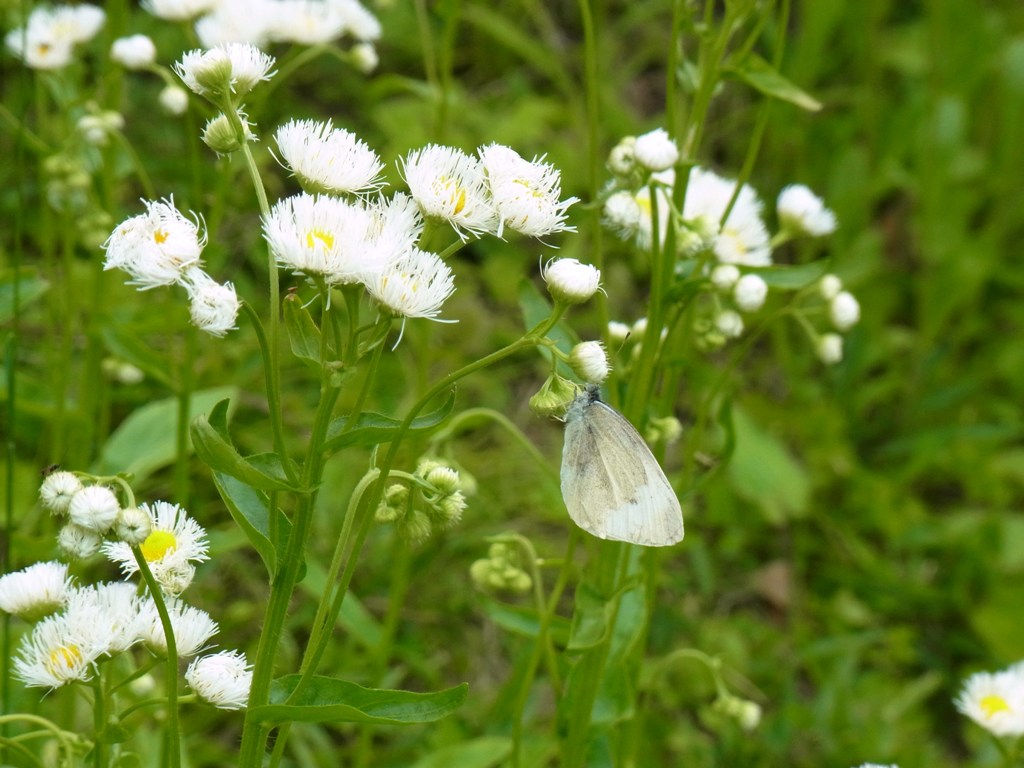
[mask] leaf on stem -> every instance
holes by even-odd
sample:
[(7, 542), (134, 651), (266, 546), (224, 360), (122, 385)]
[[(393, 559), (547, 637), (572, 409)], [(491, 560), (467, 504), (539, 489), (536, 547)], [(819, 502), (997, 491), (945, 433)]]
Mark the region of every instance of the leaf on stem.
[(739, 64), (726, 68), (725, 73), (732, 75), (763, 94), (792, 104), (808, 111), (819, 111), (822, 107), (821, 103), (782, 75), (769, 62), (751, 52)]
[[(276, 571), (277, 555), (270, 537), (268, 503), (267, 496), (262, 492), (227, 474), (213, 471), (213, 480), (220, 495), (235, 522), (244, 533), (263, 561), (269, 574), (273, 575)], [(279, 547), (283, 551), (286, 546), (291, 529), (291, 523), (282, 515)]]
[[(351, 416), (340, 417), (332, 421), (328, 428), (324, 450), (333, 452), (350, 445), (372, 446), (391, 441), (398, 433), (403, 420), (367, 411), (358, 415), (353, 426), (347, 428)], [(439, 425), (451, 414), (455, 404), (455, 393), (453, 389), (443, 404), (436, 410), (413, 419), (408, 429), (407, 434), (429, 431)]]
[(805, 264), (791, 266), (785, 265), (779, 265), (768, 267), (757, 267), (746, 270), (762, 277), (769, 286), (784, 289), (795, 290), (803, 288), (814, 283), (828, 272), (831, 262), (827, 259), (821, 259), (816, 261)]
[(289, 297), (283, 303), (283, 310), (284, 324), (287, 332), (292, 353), (299, 359), (309, 362), (318, 369), (321, 364), (320, 353), (321, 333), (307, 308), (303, 306), (297, 297)]

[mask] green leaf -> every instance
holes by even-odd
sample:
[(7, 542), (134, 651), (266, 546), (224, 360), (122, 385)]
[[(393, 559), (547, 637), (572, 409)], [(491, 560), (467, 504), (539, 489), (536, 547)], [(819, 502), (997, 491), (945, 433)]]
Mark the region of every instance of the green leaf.
[(263, 454), (246, 459), (239, 454), (232, 443), (227, 426), (228, 400), (223, 400), (215, 405), (208, 415), (196, 416), (191, 425), (191, 434), (197, 455), (212, 469), (239, 479), (251, 487), (263, 490), (293, 490), (276, 456)]
[(781, 265), (768, 267), (758, 267), (747, 270), (762, 277), (768, 285), (777, 288), (795, 290), (803, 288), (815, 282), (828, 272), (831, 260), (823, 259), (811, 263), (792, 266)]
[[(363, 413), (358, 416), (354, 427), (346, 432), (345, 428), (351, 416), (346, 416), (333, 420), (328, 429), (324, 449), (330, 451), (336, 451), (348, 445), (372, 446), (392, 440), (397, 435), (401, 420), (375, 413)], [(451, 414), (455, 404), (455, 391), (452, 390), (443, 404), (433, 412), (417, 417), (411, 423), (407, 434), (429, 431), (443, 422)]]
[[(483, 595), (482, 604), (485, 614), (500, 627), (512, 633), (531, 638), (539, 637), (540, 627), (540, 620), (533, 609), (509, 605)], [(563, 616), (553, 616), (548, 631), (555, 643), (559, 645), (564, 645), (568, 642), (570, 626), (568, 621)]]
[(322, 361), (320, 355), (321, 332), (313, 320), (308, 310), (302, 304), (298, 296), (287, 296), (283, 303), (284, 308), (283, 315), (292, 352), (297, 357), (319, 367)]
[(739, 495), (761, 508), (767, 519), (774, 524), (780, 524), (788, 519), (803, 516), (808, 511), (810, 496), (810, 482), (805, 471), (780, 441), (760, 428), (739, 406), (734, 406), (732, 412), (735, 435), (735, 448), (728, 469), (734, 490)]
[[(131, 473), (136, 480), (146, 477), (156, 470), (174, 462), (176, 458), (176, 439), (178, 412), (178, 398), (166, 398), (140, 407), (131, 413), (110, 436), (103, 447), (95, 472), (99, 474)], [(206, 411), (218, 402), (236, 394), (236, 390), (230, 386), (195, 392), (190, 400), (189, 413), (198, 413)]]
[(479, 738), (440, 749), (413, 764), (412, 768), (491, 768), (495, 766), (504, 765), (512, 750), (512, 739), (504, 736), (484, 736)]
[(15, 293), (17, 293), (17, 311), (21, 310), (44, 295), (50, 287), (48, 281), (38, 276), (37, 272), (34, 268), (23, 267), (18, 270), (10, 269), (0, 272), (0, 324), (9, 322), (13, 317), (16, 311), (15, 304)]
[(454, 712), (465, 700), (468, 689), (467, 683), (437, 692), (421, 693), (401, 690), (369, 689), (350, 682), (323, 676), (314, 676), (295, 702), (284, 704), (300, 679), (300, 675), (289, 675), (273, 681), (269, 704), (255, 708), (251, 713), (259, 722), (270, 723), (298, 722), (319, 723), (350, 722), (368, 724), (408, 724), (434, 722)]
[(726, 73), (733, 75), (764, 95), (788, 102), (808, 111), (820, 111), (822, 104), (786, 78), (764, 59), (754, 54), (748, 54), (738, 66), (726, 68)]
[(580, 651), (594, 646), (601, 642), (608, 630), (608, 618), (613, 605), (598, 594), (590, 585), (583, 583), (576, 590), (570, 639), (566, 649), (570, 651)]
[[(213, 478), (216, 488), (234, 520), (262, 559), (269, 574), (276, 574), (276, 553), (270, 538), (269, 527), (269, 507), (267, 496), (262, 492), (227, 474), (213, 471)], [(284, 548), (291, 529), (291, 522), (282, 517), (282, 532), (280, 546)]]

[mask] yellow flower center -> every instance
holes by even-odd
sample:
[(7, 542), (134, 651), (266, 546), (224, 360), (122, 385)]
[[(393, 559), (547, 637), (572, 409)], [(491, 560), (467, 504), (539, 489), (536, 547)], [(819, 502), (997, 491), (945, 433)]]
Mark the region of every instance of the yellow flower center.
[(141, 545), (141, 550), (147, 562), (154, 562), (160, 560), (167, 554), (173, 551), (177, 548), (177, 542), (173, 532), (162, 530), (153, 530)]
[(466, 190), (459, 186), (457, 180), (442, 176), (437, 179), (435, 185), (435, 189), (440, 196), (447, 196), (447, 202), (453, 207), (452, 214), (458, 214), (462, 212), (466, 205), (467, 199)]
[(991, 718), (1002, 712), (1010, 712), (1010, 707), (1004, 698), (997, 694), (990, 694), (980, 698), (979, 705), (987, 718)]
[(309, 230), (306, 234), (306, 244), (309, 249), (317, 249), (318, 246), (326, 250), (332, 249), (335, 244), (335, 237), (333, 233), (327, 230), (317, 228)]
[(82, 653), (76, 645), (69, 645), (56, 648), (50, 652), (49, 658), (46, 663), (46, 667), (49, 672), (56, 677), (60, 678), (72, 672), (82, 661)]
[(170, 234), (166, 230), (160, 229), (156, 229), (153, 233), (154, 241), (158, 244), (162, 244), (166, 242)]

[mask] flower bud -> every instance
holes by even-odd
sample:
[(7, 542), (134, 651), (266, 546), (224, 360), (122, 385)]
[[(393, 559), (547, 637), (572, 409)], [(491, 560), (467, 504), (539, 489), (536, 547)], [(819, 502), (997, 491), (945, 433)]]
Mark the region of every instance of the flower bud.
[(89, 486), (81, 489), (72, 497), (68, 508), (69, 518), (76, 525), (102, 534), (109, 529), (116, 519), (120, 510), (120, 506), (116, 497), (110, 489), (104, 486)]
[(818, 284), (818, 289), (821, 296), (827, 301), (831, 301), (842, 291), (842, 282), (840, 278), (833, 274), (826, 274), (820, 280)]
[(631, 174), (635, 168), (636, 164), (635, 148), (636, 144), (636, 137), (629, 136), (624, 138), (611, 150), (607, 163), (607, 167), (614, 175), (621, 176), (627, 176)]
[(768, 291), (768, 287), (765, 281), (757, 274), (747, 274), (739, 278), (733, 289), (733, 297), (740, 310), (746, 312), (753, 312), (759, 310), (764, 304)]
[(58, 535), (57, 540), (60, 550), (69, 558), (73, 560), (85, 560), (99, 551), (102, 542), (98, 534), (91, 530), (84, 528), (73, 523), (69, 523), (62, 528)]
[(602, 344), (597, 341), (580, 342), (572, 349), (569, 359), (569, 364), (572, 369), (580, 378), (589, 383), (599, 384), (605, 380), (610, 372), (610, 368), (607, 355)]
[(56, 515), (62, 515), (67, 513), (73, 496), (85, 486), (73, 473), (65, 471), (56, 471), (49, 474), (42, 483), (40, 489), (40, 500), (43, 506)]
[(737, 338), (742, 334), (744, 327), (744, 323), (740, 314), (731, 310), (724, 310), (715, 317), (715, 326), (726, 338)]
[(710, 280), (715, 287), (724, 292), (732, 289), (740, 278), (741, 275), (738, 267), (732, 264), (722, 264), (714, 268), (710, 276)]
[(253, 137), (246, 119), (239, 114), (244, 139), (239, 136), (235, 124), (224, 114), (219, 114), (207, 122), (202, 135), (202, 140), (215, 152), (219, 154), (229, 154), (242, 148), (243, 141), (250, 141)]
[(160, 91), (158, 98), (159, 103), (169, 114), (176, 115), (184, 114), (188, 107), (189, 99), (188, 92), (184, 89), (175, 85), (168, 85)]
[(817, 340), (816, 351), (820, 360), (827, 365), (835, 364), (841, 361), (843, 356), (843, 338), (839, 334), (833, 333), (825, 333)]
[(578, 388), (573, 383), (555, 374), (548, 378), (537, 393), (531, 397), (529, 403), (531, 410), (542, 416), (557, 416), (562, 414), (575, 397)]
[(150, 534), (152, 527), (152, 519), (148, 513), (137, 507), (129, 507), (119, 511), (114, 527), (114, 532), (118, 539), (130, 545), (138, 545), (143, 543)]
[(832, 299), (829, 309), (830, 317), (835, 328), (841, 331), (846, 331), (853, 327), (860, 319), (860, 307), (855, 297), (847, 291), (842, 291)]
[(679, 149), (664, 129), (658, 128), (636, 138), (635, 147), (635, 155), (637, 163), (652, 171), (662, 171), (671, 168), (679, 159)]
[(577, 259), (565, 258), (550, 261), (542, 271), (542, 275), (547, 284), (550, 295), (555, 301), (567, 304), (579, 304), (588, 301), (600, 287), (600, 271), (595, 267), (580, 263)]
[(142, 34), (136, 34), (130, 36), (119, 38), (113, 42), (110, 55), (111, 59), (127, 69), (134, 70), (142, 69), (154, 63), (156, 56), (156, 48), (151, 38)]

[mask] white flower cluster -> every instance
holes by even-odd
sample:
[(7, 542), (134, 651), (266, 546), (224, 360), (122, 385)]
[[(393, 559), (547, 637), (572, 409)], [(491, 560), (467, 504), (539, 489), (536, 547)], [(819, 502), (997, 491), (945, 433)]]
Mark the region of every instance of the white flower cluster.
[(353, 63), (366, 72), (371, 70), (376, 60), (373, 44), (381, 37), (381, 26), (377, 18), (356, 0), (143, 0), (142, 7), (157, 18), (178, 22), (195, 21), (195, 32), (202, 45), (209, 48), (229, 43), (243, 43), (259, 46), (275, 43), (289, 43), (297, 45), (326, 45), (346, 38), (351, 44), (350, 53)]
[(860, 304), (851, 292), (844, 289), (841, 279), (834, 274), (826, 274), (816, 285), (816, 294), (824, 302), (830, 330), (820, 333), (814, 332), (814, 341), (818, 356), (823, 363), (830, 365), (840, 362), (843, 356), (844, 333), (853, 328), (860, 321)]
[(977, 673), (967, 678), (955, 703), (960, 712), (996, 736), (1024, 736), (1024, 660), (994, 673)]
[(202, 270), (201, 253), (208, 240), (198, 217), (188, 219), (174, 206), (173, 199), (158, 201), (145, 201), (146, 212), (128, 219), (118, 226), (103, 245), (106, 252), (104, 270), (122, 269), (132, 278), (129, 283), (143, 290), (176, 284), (184, 287), (190, 300), (190, 311), (193, 324), (213, 336), (221, 337), (234, 328), (241, 304), (231, 283), (219, 284)]
[(9, 51), (23, 61), (25, 65), (33, 69), (46, 70), (62, 69), (73, 61), (75, 46), (87, 42), (95, 37), (105, 21), (105, 12), (101, 7), (87, 4), (76, 5), (38, 6), (29, 14), (24, 26), (13, 30), (5, 36), (5, 44)]
[[(66, 563), (44, 561), (0, 577), (0, 610), (37, 623), (22, 639), (14, 664), (15, 675), (28, 686), (55, 688), (73, 682), (91, 680), (101, 663), (142, 643), (153, 655), (166, 657), (169, 643), (154, 599), (130, 581), (79, 586), (69, 575)], [(207, 559), (206, 532), (179, 507), (165, 502), (121, 508), (116, 495), (106, 486), (84, 483), (72, 472), (58, 471), (49, 474), (40, 486), (40, 503), (56, 516), (70, 518), (59, 537), (62, 549), (75, 560), (103, 551), (128, 577), (139, 571), (132, 547), (137, 546), (158, 583), (166, 604), (178, 657), (192, 658), (204, 650), (219, 627), (207, 612), (185, 604), (178, 596), (192, 582), (196, 563)], [(234, 710), (246, 704), (252, 672), (238, 652), (221, 652), (192, 662), (185, 679), (201, 697), (218, 707)], [(104, 535), (112, 535), (117, 539), (101, 542)]]

